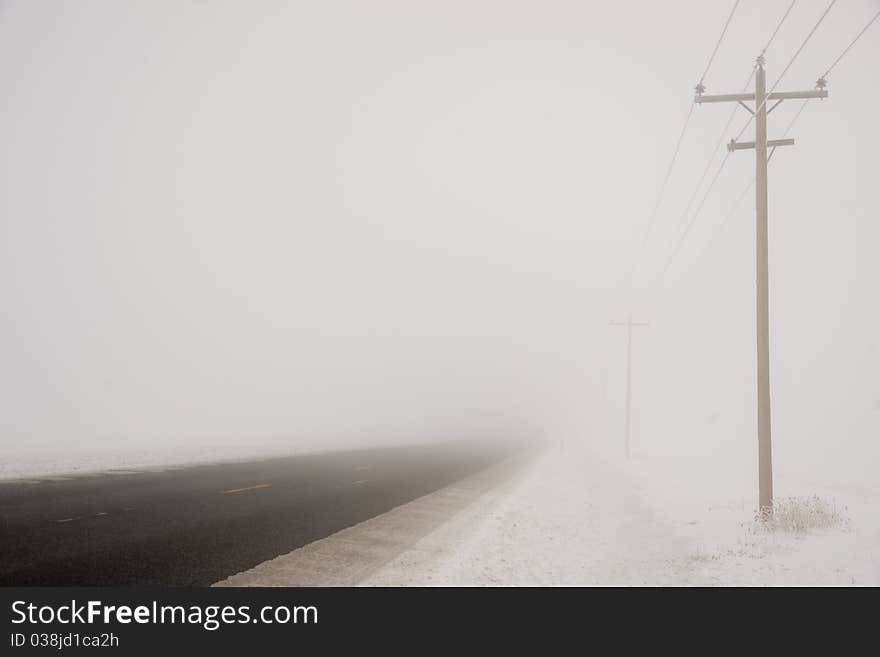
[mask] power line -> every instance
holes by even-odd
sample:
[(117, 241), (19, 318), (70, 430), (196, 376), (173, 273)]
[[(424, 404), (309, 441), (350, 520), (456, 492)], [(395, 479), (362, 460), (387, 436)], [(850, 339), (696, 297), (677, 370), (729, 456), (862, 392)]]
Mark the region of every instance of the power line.
[(678, 155), (688, 126), (693, 113), (694, 106), (692, 104), (681, 130), (671, 159), (667, 168), (659, 194), (649, 219), (649, 223), (645, 232), (640, 248), (643, 248), (646, 241), (651, 231), (655, 219), (662, 201)]
[(833, 69), (869, 28), (880, 16), (880, 9), (868, 22), (852, 41), (837, 58), (822, 76), (823, 79), (827, 77)]
[[(793, 55), (771, 88), (768, 94), (773, 92), (790, 68), (817, 30), (837, 1), (838, 0), (832, 0), (829, 4)], [(755, 115), (762, 108), (756, 108)], [(763, 102), (766, 103), (766, 97)]]
[[(783, 138), (787, 138), (794, 124), (798, 119), (803, 111), (806, 107), (811, 99), (808, 98), (803, 101), (801, 105), (788, 124), (783, 133)], [(773, 147), (768, 157), (768, 163), (772, 157), (772, 156), (775, 151), (776, 147)]]
[[(724, 126), (714, 147), (696, 187), (687, 204), (678, 225), (678, 230), (680, 230), (686, 219), (715, 159), (716, 153), (723, 142), (724, 138), (738, 111), (738, 106), (734, 106), (727, 121)], [(763, 56), (771, 45), (796, 4), (797, 0), (792, 0), (776, 26), (761, 52)], [(754, 66), (742, 90), (747, 91), (755, 75), (756, 67)], [(671, 258), (663, 270), (662, 277), (668, 269)], [(682, 238), (676, 247), (675, 253), (680, 249)], [(692, 225), (696, 218), (695, 216), (689, 225)], [(702, 207), (705, 197), (699, 206)], [(685, 232), (689, 232), (689, 227)]]
[[(676, 232), (680, 231), (684, 225), (687, 218), (700, 190), (701, 189), (714, 161), (718, 149), (723, 142), (726, 134), (735, 117), (738, 107), (734, 106), (726, 123), (722, 129), (699, 180), (686, 206), (676, 227)], [(755, 69), (753, 66), (752, 71), (742, 90), (747, 89), (754, 75)]]
[[(669, 181), (694, 110), (695, 105), (691, 104), (675, 146), (672, 157), (668, 165), (658, 196), (651, 213), (639, 246), (630, 268), (627, 287), (631, 286), (635, 272), (638, 258), (643, 251), (653, 228), (660, 207), (664, 198)], [(697, 88), (703, 88), (704, 81), (710, 70), (714, 60), (739, 4), (741, 0), (735, 0), (733, 5), (714, 47), (698, 84)]]
[[(718, 49), (729, 26), (735, 12), (739, 4), (739, 0), (737, 0), (733, 6), (706, 67), (698, 85), (701, 89)], [(714, 150), (712, 156), (703, 173), (696, 189), (685, 211), (685, 216), (692, 204), (695, 197), (707, 174), (714, 156)], [(724, 128), (718, 143), (715, 148), (716, 151), (722, 140), (725, 133), (733, 119), (736, 108), (735, 109)], [(754, 68), (752, 72), (743, 88), (747, 88), (751, 81), (754, 74)]]
[(817, 30), (837, 1), (838, 0), (831, 0), (831, 1), (808, 34), (789, 61), (770, 89), (766, 96), (758, 107), (756, 107), (754, 114), (751, 114), (747, 122), (736, 136), (735, 141), (739, 139), (757, 115), (765, 106), (768, 96), (773, 93), (780, 82)]
[(700, 87), (703, 84), (725, 35), (737, 8), (741, 0), (736, 0), (725, 23), (721, 33), (717, 41), (698, 84)]
[(678, 253), (685, 240), (701, 211), (706, 201), (725, 166), (729, 158), (730, 151), (728, 151), (715, 174), (690, 221), (686, 226), (677, 243), (672, 253), (666, 262), (660, 276), (660, 282), (664, 278), (672, 262)]
[[(696, 258), (699, 259), (704, 251), (709, 250), (724, 227), (729, 220), (736, 212), (744, 199), (754, 185), (756, 176), (752, 176), (748, 184), (739, 195), (735, 201), (711, 235), (705, 247)], [(787, 125), (783, 133), (783, 138), (787, 137), (796, 122), (810, 101), (810, 99), (805, 99), (797, 111)], [(670, 258), (666, 265), (660, 278), (661, 283), (668, 270), (674, 257), (684, 240), (684, 234), (676, 250)], [(775, 147), (768, 157), (768, 165), (775, 149)], [(722, 161), (722, 166), (716, 174), (716, 180), (724, 164)], [(696, 213), (691, 222), (691, 226), (696, 218)]]
[[(743, 199), (755, 182), (754, 175), (747, 186), (737, 199), (720, 224), (719, 229), (724, 225), (731, 215), (735, 213)], [(787, 138), (791, 130), (803, 111), (809, 103), (811, 99), (804, 99), (801, 105), (788, 124), (783, 132), (782, 138)], [(768, 158), (769, 163), (773, 150)], [(714, 240), (714, 236), (710, 243)]]
[[(732, 123), (739, 108), (738, 106), (734, 106), (727, 121), (722, 129), (721, 133), (713, 149), (709, 160), (693, 193), (683, 214), (683, 220), (687, 216), (700, 188), (701, 188), (715, 158), (715, 155), (723, 142), (726, 133)], [(763, 56), (771, 45), (797, 2), (797, 0), (792, 0), (785, 12), (780, 19), (764, 47), (761, 52)], [(743, 92), (749, 88), (755, 74), (756, 67), (753, 66), (752, 70), (747, 80), (743, 86)]]
[[(737, 199), (722, 221), (719, 225), (719, 231), (726, 222), (736, 211), (745, 196), (755, 183), (755, 177), (753, 176), (749, 183)], [(792, 128), (806, 107), (809, 103), (811, 99), (804, 99), (801, 105), (788, 124), (783, 132), (782, 138), (788, 137)], [(775, 149), (775, 147), (768, 157), (768, 164)], [(714, 236), (710, 240), (710, 245), (714, 240)]]
[(793, 0), (790, 4), (782, 17), (778, 23), (767, 43), (761, 51), (761, 55), (764, 55), (774, 40), (778, 33), (797, 1), (798, 0)]
[(635, 275), (638, 259), (644, 249), (654, 225), (659, 209), (664, 198), (666, 189), (691, 118), (693, 114), (694, 107), (692, 104), (686, 116), (686, 117), (678, 138), (672, 157), (669, 163), (659, 192), (641, 240), (630, 265), (627, 281), (627, 288), (632, 287), (633, 280)]
[[(747, 185), (739, 195), (731, 206), (706, 243), (706, 246), (701, 250), (696, 259), (699, 260), (714, 244), (717, 238), (721, 233), (729, 220), (736, 212), (739, 208), (743, 200), (752, 189), (755, 182), (755, 176), (752, 176)], [(803, 111), (809, 103), (811, 99), (805, 99), (786, 127), (783, 133), (783, 138), (787, 137), (791, 130)], [(772, 150), (770, 156), (768, 156), (768, 164), (772, 155)]]
[[(739, 195), (715, 230), (701, 253), (707, 251), (714, 244), (715, 240), (728, 221), (738, 209), (745, 197), (754, 186), (755, 180), (754, 175), (747, 185)], [(880, 16), (880, 10), (878, 10), (832, 63), (819, 80), (823, 81)], [(771, 89), (771, 93), (834, 5), (837, 0), (832, 0), (785, 68)], [(802, 103), (787, 125), (783, 133), (783, 138), (787, 137), (795, 124), (809, 103), (811, 99), (807, 98)], [(780, 21), (762, 52), (763, 55), (772, 43), (780, 28), (796, 3), (797, 0), (793, 0)], [(699, 207), (687, 229), (677, 245), (672, 257), (668, 260), (661, 276), (661, 281), (674, 257), (683, 242), (684, 238), (699, 212)], [(723, 161), (717, 172), (709, 189), (701, 202), (700, 207), (723, 169), (725, 162)], [(736, 112), (735, 106), (725, 127), (726, 130)], [(767, 159), (769, 164), (775, 150), (775, 146), (770, 152)], [(740, 133), (740, 136), (754, 117), (753, 115)], [(704, 172), (697, 189), (700, 187), (708, 169)], [(713, 160), (718, 147), (717, 143), (712, 155)]]

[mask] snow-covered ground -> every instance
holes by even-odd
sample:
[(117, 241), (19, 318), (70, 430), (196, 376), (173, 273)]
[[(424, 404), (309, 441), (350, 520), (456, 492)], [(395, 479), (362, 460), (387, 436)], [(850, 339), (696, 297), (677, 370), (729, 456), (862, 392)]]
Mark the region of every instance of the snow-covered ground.
[[(430, 545), (429, 550), (418, 544), (392, 561), (362, 585), (521, 585), (681, 584), (688, 583), (688, 544), (671, 528), (657, 520), (650, 506), (644, 503), (631, 483), (609, 468), (599, 467), (584, 453), (556, 450), (538, 455), (505, 497), (485, 497), (420, 542)], [(426, 554), (437, 558), (425, 559)]]
[(715, 471), (689, 477), (685, 467), (647, 459), (636, 459), (623, 468), (639, 487), (640, 495), (656, 509), (658, 515), (689, 542), (697, 582), (703, 584), (740, 585), (880, 585), (880, 481), (847, 478), (843, 472), (818, 474), (803, 470), (778, 467), (773, 474), (776, 500), (817, 498), (839, 514), (841, 521), (833, 526), (801, 532), (777, 530), (770, 531), (755, 521), (756, 487), (754, 477), (737, 477)]
[(160, 446), (149, 448), (115, 448), (38, 451), (21, 448), (6, 451), (0, 458), (0, 479), (32, 478), (81, 474), (111, 470), (163, 469), (201, 463), (209, 463), (266, 458), (302, 453), (321, 448), (299, 444), (292, 446), (268, 444), (264, 445), (237, 445), (189, 446)]
[(777, 486), (789, 495), (819, 496), (838, 505), (849, 520), (839, 526), (802, 533), (767, 531), (754, 522), (749, 492), (731, 485), (736, 478), (718, 477), (691, 485), (674, 465), (645, 460), (613, 464), (587, 451), (558, 447), (539, 456), (505, 497), (489, 497), (476, 503), (378, 571), (362, 584), (373, 585), (841, 585), (880, 584), (880, 490), (877, 486), (817, 484), (788, 474), (778, 477)]

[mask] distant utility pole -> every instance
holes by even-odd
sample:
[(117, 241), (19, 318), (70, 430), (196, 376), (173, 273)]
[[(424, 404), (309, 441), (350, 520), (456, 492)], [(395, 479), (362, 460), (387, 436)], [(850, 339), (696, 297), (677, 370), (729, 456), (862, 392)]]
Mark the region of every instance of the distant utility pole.
[(630, 458), (631, 444), (631, 378), (632, 346), (632, 331), (633, 327), (645, 327), (649, 324), (645, 322), (634, 322), (630, 316), (623, 322), (615, 321), (611, 320), (610, 324), (616, 326), (622, 326), (627, 328), (627, 360), (626, 383), (626, 398), (625, 405), (626, 409), (625, 426), (625, 452), (627, 460)]
[[(759, 506), (763, 517), (772, 513), (773, 499), (769, 349), (768, 217), (768, 187), (767, 172), (768, 156), (767, 149), (794, 144), (794, 139), (767, 140), (767, 115), (785, 99), (801, 99), (824, 98), (828, 96), (825, 80), (821, 78), (817, 81), (815, 89), (807, 91), (779, 92), (766, 93), (766, 76), (763, 56), (759, 56), (756, 63), (755, 92), (717, 95), (705, 95), (703, 85), (697, 85), (695, 103), (737, 102), (748, 110), (755, 118), (755, 142), (738, 142), (732, 139), (727, 150), (755, 149), (756, 158), (756, 315), (757, 337), (757, 402), (759, 461)], [(749, 101), (755, 102), (755, 110), (744, 104)], [(777, 101), (768, 109), (767, 102), (772, 100)]]

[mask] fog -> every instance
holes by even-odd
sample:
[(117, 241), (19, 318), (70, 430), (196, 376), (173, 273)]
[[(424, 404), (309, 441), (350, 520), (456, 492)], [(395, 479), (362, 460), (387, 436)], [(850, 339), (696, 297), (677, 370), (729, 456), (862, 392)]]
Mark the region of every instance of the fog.
[[(734, 152), (666, 272), (691, 197), (731, 106), (697, 106), (655, 216), (651, 219), (676, 140), (730, 2), (233, 2), (62, 2), (0, 1), (0, 364), (0, 446), (4, 453), (263, 445), (324, 447), (500, 437), (582, 441), (610, 454), (622, 453), (626, 333), (608, 323), (630, 315), (651, 325), (633, 332), (633, 452), (638, 458), (668, 457), (703, 467), (718, 463), (751, 473), (756, 459), (754, 192), (735, 204), (754, 174), (754, 152)], [(880, 38), (867, 34), (828, 77), (829, 99), (809, 103), (791, 132), (797, 145), (779, 149), (770, 166), (771, 357), (774, 455), (779, 467), (871, 477), (880, 452), (878, 194)], [(710, 93), (738, 92), (788, 2), (743, 2), (705, 80)], [(876, 0), (850, 0), (836, 7), (787, 73), (779, 89), (809, 89), (877, 8)], [(821, 0), (801, 1), (767, 52), (767, 78), (775, 80), (827, 3)], [(801, 103), (788, 100), (770, 114), (770, 138), (779, 138)], [(742, 109), (723, 140), (731, 139), (748, 117)]]

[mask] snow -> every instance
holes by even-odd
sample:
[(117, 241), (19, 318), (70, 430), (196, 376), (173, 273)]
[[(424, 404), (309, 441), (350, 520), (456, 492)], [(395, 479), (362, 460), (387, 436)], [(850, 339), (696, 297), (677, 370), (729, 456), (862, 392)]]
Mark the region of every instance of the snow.
[(505, 496), (482, 499), (362, 582), (367, 585), (815, 585), (877, 585), (880, 581), (880, 487), (863, 484), (817, 483), (795, 473), (781, 473), (776, 486), (790, 495), (817, 495), (842, 507), (848, 520), (840, 526), (801, 533), (766, 531), (755, 521), (750, 494), (734, 476), (682, 478), (687, 462), (672, 464), (644, 458), (618, 464), (585, 450), (556, 448), (539, 456)]
[(681, 468), (657, 468), (657, 461), (637, 460), (628, 467), (644, 498), (652, 501), (661, 517), (689, 541), (695, 562), (695, 577), (699, 584), (720, 585), (878, 585), (880, 577), (880, 483), (867, 481), (849, 480), (839, 473), (817, 478), (805, 470), (776, 468), (774, 482), (776, 498), (817, 498), (839, 509), (843, 522), (836, 526), (814, 529), (805, 532), (771, 531), (755, 521), (756, 501), (754, 477), (717, 476), (711, 486), (708, 482), (709, 476), (686, 478)]
[(0, 460), (0, 480), (87, 474), (112, 470), (168, 469), (187, 465), (267, 458), (290, 455), (308, 451), (305, 447), (275, 445), (267, 445), (173, 446), (159, 446), (151, 448), (132, 449), (118, 448), (56, 450), (48, 451), (31, 451), (24, 448), (6, 451)]

